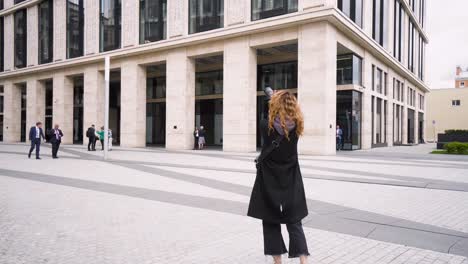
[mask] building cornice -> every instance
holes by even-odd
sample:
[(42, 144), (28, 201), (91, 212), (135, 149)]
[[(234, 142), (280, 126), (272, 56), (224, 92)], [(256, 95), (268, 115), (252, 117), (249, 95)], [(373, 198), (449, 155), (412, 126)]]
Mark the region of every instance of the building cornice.
[(21, 9), (36, 5), (41, 1), (39, 0), (26, 0), (26, 1), (16, 4), (10, 7), (0, 11), (0, 16), (6, 16), (11, 14)]
[(412, 83), (422, 90), (429, 91), (429, 87), (422, 82), (399, 62), (387, 51), (369, 36), (353, 22), (336, 8), (322, 6), (320, 7), (306, 10), (281, 16), (231, 26), (214, 30), (172, 38), (156, 42), (139, 45), (91, 55), (86, 55), (81, 57), (18, 69), (11, 71), (0, 73), (0, 84), (4, 79), (16, 78), (33, 73), (39, 73), (57, 70), (67, 68), (77, 67), (89, 64), (103, 63), (106, 56), (110, 56), (112, 60), (156, 52), (163, 52), (172, 49), (205, 43), (207, 42), (224, 40), (230, 38), (255, 34), (280, 29), (291, 27), (318, 21), (327, 21), (333, 24), (349, 37), (354, 40), (360, 45), (366, 47), (375, 56), (384, 62), (388, 63), (394, 70), (404, 76)]

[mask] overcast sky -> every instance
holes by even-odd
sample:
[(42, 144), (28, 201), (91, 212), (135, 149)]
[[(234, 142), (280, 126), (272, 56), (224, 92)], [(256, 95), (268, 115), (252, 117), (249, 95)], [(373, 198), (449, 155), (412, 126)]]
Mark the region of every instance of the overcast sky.
[(427, 31), (429, 38), (429, 42), (426, 53), (427, 59), (426, 66), (427, 64), (426, 79), (428, 84), (432, 89), (443, 88), (451, 88), (455, 86), (454, 82), (456, 66), (459, 65), (464, 69), (468, 68), (468, 0), (426, 0), (427, 6)]

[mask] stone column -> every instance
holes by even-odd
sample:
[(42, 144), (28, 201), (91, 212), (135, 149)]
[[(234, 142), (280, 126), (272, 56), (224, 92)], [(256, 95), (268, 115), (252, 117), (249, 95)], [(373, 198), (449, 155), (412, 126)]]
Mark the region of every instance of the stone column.
[(99, 53), (99, 47), (100, 43), (99, 38), (99, 30), (100, 22), (99, 24), (100, 12), (100, 6), (99, 1), (95, 0), (84, 0), (84, 9), (86, 21), (85, 23), (84, 34), (85, 41), (84, 42), (84, 54), (87, 55)]
[(299, 147), (300, 153), (305, 154), (332, 155), (336, 154), (336, 70), (337, 48), (336, 30), (332, 25), (325, 22), (313, 23), (300, 26), (298, 40), (298, 99), (303, 111), (304, 119), (304, 134), (301, 139)]
[(373, 23), (373, 0), (363, 0), (363, 12), (362, 16), (363, 20), (363, 28), (364, 30), (367, 34), (369, 36), (372, 38)]
[[(66, 59), (66, 33), (67, 35), (66, 24), (67, 19), (66, 16), (66, 1), (60, 0), (53, 0), (53, 14), (54, 18), (53, 35), (53, 61), (61, 61)], [(65, 136), (64, 139), (65, 141)]]
[(248, 36), (235, 39), (231, 39), (225, 43), (224, 56), (224, 78), (223, 83), (224, 87), (223, 102), (223, 151), (249, 152), (256, 151), (256, 77), (257, 57), (254, 49), (250, 48)]
[(27, 9), (27, 38), (28, 42), (27, 47), (28, 47), (27, 54), (27, 66), (33, 66), (38, 64), (38, 5), (33, 5)]
[(169, 52), (167, 58), (167, 64), (166, 115), (166, 148), (171, 149), (192, 149), (194, 144), (193, 133), (195, 125), (195, 66), (193, 60), (187, 57), (187, 53), (185, 48), (180, 48)]
[(4, 17), (4, 36), (12, 36), (4, 38), (4, 70), (5, 72), (9, 71), (14, 70), (14, 36), (13, 38), (14, 32), (14, 27), (13, 14), (11, 14)]
[(145, 69), (137, 64), (133, 61), (127, 61), (122, 63), (121, 68), (121, 131), (120, 142), (122, 147), (144, 147), (146, 144), (146, 74)]
[(138, 45), (139, 41), (139, 5), (133, 0), (122, 0), (122, 37), (123, 47), (129, 47)]
[(15, 142), (19, 142), (21, 138), (21, 89), (14, 84), (10, 82), (6, 82), (4, 85), (4, 142), (8, 142), (10, 143)]
[(225, 3), (225, 9), (224, 13), (225, 21), (225, 26), (229, 26), (246, 23), (245, 22), (249, 20), (247, 20), (247, 14), (246, 12), (248, 4), (248, 1), (240, 0), (226, 0)]
[(188, 34), (188, 1), (184, 0), (171, 0), (167, 2), (167, 18), (168, 38), (179, 37)]
[(361, 112), (362, 114), (361, 135), (362, 149), (372, 149), (372, 97), (371, 93), (372, 89), (372, 63), (370, 60), (370, 55), (366, 53), (363, 60), (363, 84), (365, 88), (362, 95), (362, 108)]
[(4, 0), (4, 9), (8, 9), (10, 7), (14, 5), (14, 0)]
[(73, 96), (74, 88), (72, 79), (67, 77), (62, 74), (55, 74), (53, 81), (53, 122), (52, 126), (58, 123), (64, 135), (62, 142), (64, 144), (73, 144)]
[[(45, 123), (45, 88), (42, 82), (40, 82), (34, 79), (27, 80), (27, 97), (26, 104), (27, 102), (26, 120), (27, 128), (34, 125), (36, 122), (40, 122)], [(29, 134), (27, 132), (26, 136), (28, 141)]]
[(90, 66), (86, 68), (84, 74), (84, 94), (83, 101), (84, 99), (83, 113), (84, 138), (83, 142), (87, 144), (86, 132), (87, 128), (94, 124), (98, 128), (104, 124), (104, 78), (103, 73), (99, 72), (97, 66)]

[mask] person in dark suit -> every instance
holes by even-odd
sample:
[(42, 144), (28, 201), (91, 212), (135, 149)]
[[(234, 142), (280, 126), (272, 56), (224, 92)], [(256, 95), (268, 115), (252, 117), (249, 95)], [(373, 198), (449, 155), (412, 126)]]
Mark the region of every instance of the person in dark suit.
[(275, 264), (281, 264), (281, 255), (288, 252), (281, 233), (281, 224), (286, 224), (290, 239), (289, 244), (289, 258), (300, 258), (300, 264), (306, 264), (309, 253), (306, 239), (301, 222), (308, 214), (304, 187), (298, 159), (297, 143), (304, 130), (304, 120), (295, 96), (287, 91), (278, 91), (272, 95), (269, 105), (268, 121), (264, 118), (261, 122), (261, 131), (263, 142), (262, 152), (257, 160), (257, 173), (248, 209), (248, 215), (262, 220), (264, 241), (264, 254), (273, 256)]
[(36, 159), (41, 159), (39, 155), (40, 153), (40, 149), (41, 139), (42, 139), (46, 140), (42, 129), (42, 123), (37, 121), (36, 126), (31, 127), (30, 131), (29, 136), (31, 143), (31, 147), (28, 156), (28, 158), (30, 158), (33, 151), (36, 150)]
[(89, 140), (88, 145), (88, 151), (96, 151), (95, 147), (96, 141), (96, 133), (95, 126), (94, 124), (89, 127), (86, 133), (86, 137), (87, 136)]
[(57, 152), (58, 154), (59, 147), (61, 143), (61, 138), (63, 137), (63, 133), (62, 132), (59, 128), (59, 124), (55, 124), (54, 128), (49, 131), (49, 136), (50, 142), (52, 145), (52, 156), (54, 159), (58, 159)]

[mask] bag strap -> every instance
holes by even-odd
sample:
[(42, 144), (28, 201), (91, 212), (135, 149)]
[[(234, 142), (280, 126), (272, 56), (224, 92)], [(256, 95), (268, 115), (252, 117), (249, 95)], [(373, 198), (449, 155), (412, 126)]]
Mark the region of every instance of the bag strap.
[(258, 164), (259, 164), (268, 157), (269, 157), (274, 150), (279, 147), (281, 142), (284, 138), (284, 135), (278, 135), (272, 142), (266, 149), (262, 151), (260, 155), (255, 159), (255, 163)]

